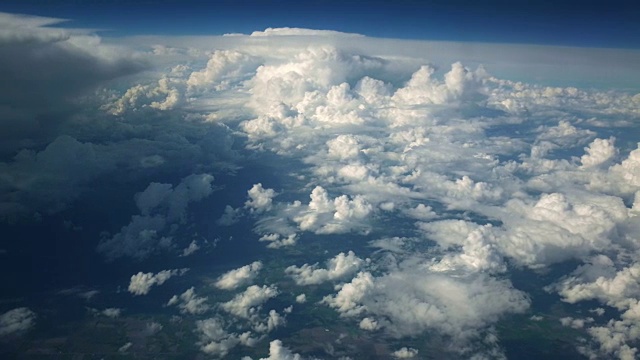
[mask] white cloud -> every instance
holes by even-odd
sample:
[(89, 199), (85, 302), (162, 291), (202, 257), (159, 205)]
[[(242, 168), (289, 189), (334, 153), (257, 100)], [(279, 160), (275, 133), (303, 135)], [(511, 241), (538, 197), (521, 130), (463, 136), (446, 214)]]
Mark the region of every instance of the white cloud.
[(358, 37), (363, 35), (329, 30), (317, 30), (313, 29), (297, 28), (283, 27), (281, 28), (268, 28), (263, 31), (256, 31), (252, 32), (250, 36), (258, 37), (263, 36), (358, 36)]
[(265, 333), (270, 332), (278, 327), (284, 326), (286, 323), (285, 317), (280, 315), (279, 313), (274, 310), (270, 310), (268, 315), (265, 321), (254, 324), (253, 329), (257, 332), (261, 333)]
[(323, 187), (317, 186), (312, 191), (310, 197), (311, 199), (307, 206), (301, 206), (297, 204), (290, 205), (289, 209), (293, 215), (292, 220), (297, 223), (300, 230), (305, 231), (310, 231), (320, 234), (344, 233), (355, 229), (366, 228), (363, 222), (373, 210), (373, 206), (363, 197), (358, 195), (350, 198), (344, 194), (333, 199), (329, 198), (328, 193)]
[(207, 354), (222, 358), (226, 356), (228, 352), (238, 345), (241, 344), (245, 346), (254, 346), (258, 339), (252, 338), (250, 332), (245, 332), (241, 334), (231, 333), (226, 330), (226, 326), (220, 318), (210, 318), (203, 320), (198, 320), (196, 323), (197, 328), (196, 329), (200, 334), (200, 340), (201, 350)]
[(273, 285), (268, 286), (264, 285), (262, 287), (255, 285), (253, 285), (248, 287), (245, 291), (237, 295), (231, 300), (221, 304), (221, 308), (227, 312), (238, 317), (248, 319), (254, 317), (261, 308), (262, 305), (268, 300), (275, 297), (279, 294), (279, 290)]
[(274, 340), (270, 342), (269, 351), (269, 357), (265, 358), (261, 358), (260, 360), (303, 360), (302, 356), (298, 354), (293, 352), (287, 348), (283, 346), (282, 341), (278, 340)]
[(223, 90), (229, 87), (235, 82), (244, 79), (253, 74), (260, 63), (259, 59), (235, 50), (215, 50), (211, 55), (204, 69), (192, 72), (186, 82), (190, 89), (204, 88), (208, 88), (216, 90)]
[(581, 158), (582, 167), (587, 168), (591, 167), (598, 166), (605, 164), (616, 156), (618, 152), (614, 145), (616, 139), (612, 138), (607, 139), (596, 139), (584, 150), (588, 153), (584, 155)]
[(370, 317), (365, 317), (360, 321), (359, 326), (361, 329), (369, 331), (374, 331), (379, 329), (380, 327), (379, 323), (374, 319)]
[(271, 233), (272, 234), (267, 234), (260, 237), (258, 241), (264, 242), (268, 242), (267, 248), (275, 249), (287, 246), (291, 246), (296, 244), (298, 238), (298, 234), (290, 234), (285, 237), (279, 234)]
[(200, 250), (200, 247), (195, 239), (189, 245), (188, 247), (184, 248), (182, 253), (181, 256), (186, 257), (184, 256), (189, 256), (196, 252), (196, 251)]
[(403, 347), (398, 350), (394, 351), (391, 355), (396, 358), (401, 359), (413, 358), (417, 356), (418, 355), (418, 351), (419, 350), (411, 348)]
[[(231, 225), (248, 214), (258, 239), (274, 249), (306, 242), (307, 236), (351, 233), (372, 234), (372, 255), (367, 267), (352, 253), (342, 253), (322, 267), (317, 264), (288, 267), (287, 273), (299, 284), (316, 284), (359, 274), (324, 299), (324, 303), (358, 322), (362, 330), (378, 330), (392, 336), (416, 336), (428, 331), (451, 339), (469, 357), (476, 339), (491, 348), (487, 354), (501, 354), (491, 326), (503, 316), (525, 311), (530, 301), (506, 279), (514, 266), (542, 269), (568, 261), (584, 262), (576, 271), (554, 280), (548, 291), (555, 291), (569, 304), (592, 300), (620, 311), (606, 311), (593, 323), (579, 314), (567, 314), (566, 325), (584, 329), (593, 339), (581, 345), (592, 357), (634, 357), (638, 334), (637, 243), (640, 227), (636, 225), (640, 207), (640, 150), (634, 142), (640, 97), (632, 91), (573, 87), (577, 81), (588, 81), (605, 72), (607, 87), (638, 83), (637, 53), (609, 50), (397, 41), (306, 29), (270, 29), (247, 36), (158, 38), (128, 38), (105, 41), (125, 44), (155, 66), (151, 71), (113, 83), (93, 94), (91, 89), (107, 80), (139, 70), (141, 62), (84, 31), (50, 28), (58, 19), (0, 15), (0, 41), (12, 51), (1, 67), (9, 86), (2, 94), (7, 106), (0, 108), (2, 153), (11, 154), (0, 166), (0, 214), (54, 213), (71, 206), (93, 184), (118, 182), (119, 189), (143, 182), (150, 185), (133, 198), (139, 210), (126, 225), (103, 237), (98, 249), (110, 259), (125, 257), (143, 259), (162, 249), (187, 256), (199, 246), (184, 232), (200, 230), (200, 222), (191, 224), (190, 204), (212, 195), (213, 176), (202, 173), (235, 172), (252, 180), (246, 203), (237, 209), (227, 206), (217, 225)], [(261, 308), (279, 293), (275, 286), (253, 286), (218, 307), (234, 316), (231, 324), (209, 319), (199, 323), (203, 352), (225, 357), (232, 347), (257, 341), (248, 330), (266, 332), (282, 324), (284, 317), (274, 311), (261, 315)], [(222, 275), (218, 282), (223, 289), (251, 284), (260, 268), (254, 263)], [(171, 300), (186, 313), (197, 313), (210, 306), (191, 289)], [(278, 184), (280, 195), (258, 182), (262, 173), (243, 166), (268, 159), (260, 166), (282, 165), (270, 181)], [(146, 293), (161, 282), (156, 274), (139, 273), (131, 292)], [(504, 75), (560, 83), (571, 74), (582, 74), (564, 87), (507, 80)], [(40, 69), (54, 81), (37, 80), (29, 69)], [(294, 356), (277, 343), (272, 356)], [(185, 177), (178, 185), (164, 183), (166, 178)], [(236, 163), (235, 152), (253, 159)], [(478, 66), (483, 61), (495, 77)]]
[(529, 300), (525, 294), (513, 288), (509, 282), (492, 278), (478, 273), (467, 277), (454, 277), (422, 270), (413, 269), (395, 272), (376, 278), (369, 273), (360, 273), (349, 283), (342, 285), (336, 296), (327, 296), (323, 301), (338, 311), (342, 316), (353, 317), (365, 314), (376, 317), (378, 324), (390, 334), (398, 337), (415, 335), (431, 329), (452, 337), (455, 341), (466, 345), (469, 340), (478, 336), (478, 332), (495, 322), (501, 317), (511, 313), (521, 313), (529, 308)]
[(122, 309), (118, 308), (107, 308), (103, 310), (100, 313), (108, 317), (112, 318), (116, 318), (120, 317), (121, 313), (122, 313)]
[(248, 199), (244, 206), (252, 211), (259, 212), (265, 211), (270, 209), (272, 205), (272, 198), (277, 195), (273, 189), (267, 189), (263, 188), (262, 183), (257, 183), (259, 184), (254, 184), (252, 188), (248, 192), (249, 201)]
[(252, 263), (230, 271), (220, 276), (216, 282), (215, 286), (221, 289), (230, 290), (234, 289), (242, 285), (245, 285), (253, 280), (259, 273), (263, 266), (262, 262), (256, 261)]
[(152, 183), (142, 192), (136, 194), (135, 198), (136, 204), (140, 211), (141, 215), (133, 215), (129, 224), (121, 228), (120, 232), (111, 237), (104, 238), (98, 246), (98, 250), (111, 260), (121, 257), (127, 256), (137, 259), (143, 259), (162, 248), (167, 248), (171, 246), (171, 237), (166, 236), (169, 225), (180, 224), (186, 222), (187, 210), (190, 203), (199, 201), (209, 196), (213, 191), (212, 184), (214, 177), (208, 174), (193, 174), (186, 177), (175, 187), (170, 184)]
[(327, 268), (318, 268), (318, 264), (311, 265), (305, 264), (300, 267), (294, 266), (290, 266), (285, 269), (285, 273), (293, 278), (297, 285), (312, 285), (321, 283), (327, 281), (340, 279), (353, 274), (359, 270), (365, 262), (362, 259), (358, 258), (353, 251), (349, 251), (348, 254), (340, 253), (333, 258), (327, 261)]
[(0, 315), (0, 336), (5, 336), (13, 334), (19, 334), (25, 332), (30, 329), (35, 325), (36, 314), (25, 306), (20, 308), (12, 309)]
[(182, 313), (194, 314), (197, 315), (207, 312), (211, 307), (206, 303), (208, 299), (207, 297), (198, 297), (193, 286), (184, 292), (180, 295), (175, 295), (168, 301), (167, 305), (170, 306), (177, 305)]
[(161, 285), (173, 276), (183, 276), (189, 269), (174, 269), (172, 270), (164, 270), (157, 273), (146, 273), (140, 272), (132, 276), (128, 288), (129, 292), (135, 295), (145, 295), (149, 293), (151, 287)]

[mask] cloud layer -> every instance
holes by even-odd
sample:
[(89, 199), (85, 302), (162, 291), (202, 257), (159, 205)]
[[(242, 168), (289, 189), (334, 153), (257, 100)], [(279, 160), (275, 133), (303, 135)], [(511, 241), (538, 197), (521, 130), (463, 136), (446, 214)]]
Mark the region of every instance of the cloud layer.
[[(427, 336), (446, 339), (453, 357), (505, 357), (495, 325), (520, 314), (528, 316), (537, 305), (512, 272), (549, 280), (542, 290), (560, 297), (570, 310), (557, 320), (558, 326), (572, 327), (586, 339), (576, 350), (591, 357), (634, 358), (638, 345), (640, 234), (640, 146), (636, 138), (640, 96), (634, 90), (535, 84), (535, 76), (561, 75), (566, 63), (601, 72), (608, 50), (592, 50), (587, 60), (580, 57), (586, 50), (493, 45), (413, 43), (297, 28), (282, 28), (206, 39), (149, 37), (102, 40), (90, 31), (49, 28), (57, 19), (1, 15), (0, 42), (12, 55), (0, 60), (0, 76), (9, 83), (0, 112), (0, 127), (7, 129), (0, 166), (0, 213), (1, 221), (72, 215), (78, 200), (89, 202), (106, 188), (130, 202), (121, 223), (102, 218), (96, 249), (108, 261), (153, 263), (155, 259), (193, 263), (208, 281), (187, 286), (157, 303), (194, 327), (199, 350), (216, 357), (233, 356), (244, 348), (270, 343), (268, 359), (302, 359), (297, 348), (289, 349), (269, 334), (292, 323), (298, 308), (323, 307), (356, 331), (373, 332), (393, 345), (384, 356), (407, 358), (423, 356), (424, 349), (398, 345), (398, 340)], [(154, 302), (152, 288), (187, 270), (133, 274), (127, 291)], [(23, 306), (0, 315), (0, 336), (18, 334), (34, 326), (36, 313)], [(220, 247), (220, 255), (207, 252), (207, 237), (232, 239), (237, 234), (241, 239)], [(630, 77), (638, 77), (637, 54), (618, 52)], [(231, 266), (224, 261), (230, 250), (260, 256)], [(585, 303), (601, 305), (600, 315), (586, 317), (577, 310)], [(102, 307), (104, 316), (123, 319), (117, 307)], [(514, 71), (534, 73), (514, 80), (501, 75)], [(547, 65), (545, 55), (567, 61)], [(522, 61), (520, 51), (532, 56)]]

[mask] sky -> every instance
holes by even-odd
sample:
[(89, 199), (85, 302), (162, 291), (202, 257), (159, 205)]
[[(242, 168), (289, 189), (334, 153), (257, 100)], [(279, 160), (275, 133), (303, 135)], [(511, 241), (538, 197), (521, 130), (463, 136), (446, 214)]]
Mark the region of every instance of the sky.
[(124, 358), (197, 357), (274, 360), (388, 358), (504, 359), (509, 358), (639, 358), (640, 337), (640, 56), (635, 8), (609, 1), (605, 9), (590, 4), (495, 2), (402, 2), (394, 6), (381, 2), (172, 2), (7, 2), (0, 7), (0, 194), (0, 357), (27, 359), (36, 353), (120, 355)]
[(590, 2), (566, 1), (455, 1), (365, 1), (247, 1), (153, 0), (115, 1), (39, 1), (33, 0), (19, 1), (9, 0), (0, 5), (0, 10), (70, 19), (68, 26), (107, 29), (110, 35), (152, 34), (173, 35), (208, 35), (234, 32), (245, 33), (268, 27), (288, 27), (317, 28), (359, 33), (379, 37), (437, 40), (527, 43), (577, 46), (639, 48), (640, 31), (637, 26), (640, 10), (632, 2), (624, 1)]

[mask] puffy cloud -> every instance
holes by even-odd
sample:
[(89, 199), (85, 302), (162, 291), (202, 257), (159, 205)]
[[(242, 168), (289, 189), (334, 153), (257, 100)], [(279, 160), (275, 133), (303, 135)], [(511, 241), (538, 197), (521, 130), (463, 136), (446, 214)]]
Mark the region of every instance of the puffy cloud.
[(146, 273), (140, 272), (132, 276), (128, 288), (129, 292), (135, 295), (145, 295), (149, 293), (151, 287), (161, 285), (173, 276), (183, 276), (189, 269), (174, 269), (172, 270), (164, 270), (157, 273)]
[(300, 230), (307, 231), (312, 231), (319, 234), (342, 233), (363, 227), (362, 221), (373, 211), (372, 205), (368, 203), (364, 197), (357, 195), (351, 199), (347, 195), (342, 195), (332, 199), (329, 198), (328, 193), (323, 187), (317, 186), (312, 191), (308, 205), (304, 207), (294, 204), (298, 215), (293, 215), (292, 220), (297, 223)]
[(610, 171), (614, 174), (619, 176), (625, 183), (632, 186), (636, 188), (640, 186), (640, 144), (638, 144), (638, 148), (632, 151), (626, 159), (619, 164), (613, 166)]
[(0, 336), (5, 336), (13, 334), (20, 334), (32, 328), (35, 324), (36, 314), (25, 306), (20, 308), (12, 309), (0, 315)]
[(270, 332), (276, 328), (285, 325), (286, 321), (284, 317), (274, 310), (270, 310), (265, 322), (257, 324), (253, 327), (255, 331), (263, 333)]
[(358, 258), (353, 251), (349, 251), (348, 254), (340, 253), (333, 258), (328, 260), (326, 269), (318, 268), (318, 264), (311, 265), (305, 264), (300, 267), (294, 266), (290, 266), (285, 269), (285, 273), (292, 277), (297, 285), (309, 285), (318, 284), (326, 281), (339, 279), (351, 275), (359, 270), (364, 263), (362, 259)]
[(343, 285), (335, 296), (327, 296), (323, 301), (345, 316), (349, 317), (369, 314), (376, 317), (380, 326), (392, 335), (400, 337), (414, 335), (430, 329), (452, 337), (459, 343), (464, 344), (478, 336), (478, 332), (495, 322), (501, 317), (511, 313), (521, 313), (529, 308), (529, 300), (525, 294), (513, 288), (509, 282), (492, 278), (481, 274), (475, 274), (465, 277), (453, 277), (442, 274), (417, 270), (390, 273), (381, 277), (375, 278), (369, 273), (361, 272), (349, 283)]
[(245, 332), (241, 334), (232, 333), (227, 331), (222, 319), (213, 317), (213, 318), (196, 321), (196, 329), (200, 336), (201, 350), (206, 353), (221, 358), (225, 357), (228, 353), (231, 350), (238, 345), (241, 344), (245, 346), (254, 346), (258, 339), (252, 338), (250, 332)]
[(262, 262), (256, 261), (252, 263), (230, 271), (220, 276), (216, 282), (215, 286), (221, 289), (231, 290), (252, 281), (259, 273), (263, 266)]
[(175, 295), (168, 301), (167, 305), (170, 306), (177, 305), (182, 313), (195, 314), (202, 314), (208, 311), (210, 307), (207, 303), (208, 297), (198, 297), (193, 286), (181, 294), (179, 296)]
[(259, 212), (265, 211), (270, 209), (272, 205), (272, 199), (277, 195), (273, 189), (267, 189), (263, 188), (262, 183), (257, 183), (259, 184), (254, 184), (252, 188), (248, 192), (249, 201), (248, 199), (244, 206), (252, 211)]
[(546, 142), (551, 143), (553, 147), (560, 147), (565, 148), (584, 144), (595, 135), (595, 132), (585, 129), (579, 129), (567, 121), (561, 121), (555, 126), (541, 126), (537, 129), (541, 133), (536, 137), (536, 142)]
[(412, 358), (416, 357), (418, 353), (418, 351), (419, 350), (411, 348), (403, 347), (398, 350), (394, 351), (391, 355), (395, 358), (401, 359)]
[(302, 356), (296, 353), (294, 353), (289, 349), (283, 346), (282, 341), (278, 340), (274, 340), (270, 342), (269, 351), (269, 357), (265, 358), (261, 358), (260, 360), (303, 360)]
[(244, 79), (253, 74), (259, 65), (259, 59), (235, 50), (216, 50), (211, 55), (204, 69), (192, 72), (187, 80), (187, 84), (191, 89), (198, 88), (210, 88), (218, 90), (222, 90), (229, 87), (233, 82)]
[(296, 244), (298, 238), (298, 234), (290, 234), (286, 236), (283, 236), (279, 234), (273, 233), (271, 234), (267, 234), (260, 237), (258, 241), (264, 242), (268, 242), (267, 248), (275, 249), (287, 246), (291, 246)]
[(614, 145), (615, 140), (613, 137), (608, 139), (596, 139), (584, 150), (588, 153), (581, 157), (581, 162), (583, 167), (586, 168), (597, 166), (605, 164), (616, 156), (618, 152)]
[(369, 331), (374, 331), (379, 329), (380, 327), (379, 323), (374, 319), (370, 317), (365, 317), (360, 321), (359, 326), (361, 329)]
[(474, 94), (479, 86), (482, 78), (484, 74), (481, 69), (474, 72), (464, 67), (459, 61), (451, 65), (451, 70), (445, 74), (443, 82), (433, 79), (432, 76), (436, 70), (430, 66), (423, 66), (413, 74), (411, 78), (403, 88), (397, 90), (393, 96), (393, 100), (399, 103), (408, 105), (431, 104), (445, 104)]
[(118, 308), (107, 308), (103, 310), (100, 313), (108, 317), (112, 318), (116, 318), (120, 317), (121, 313), (122, 313), (122, 309)]
[(268, 300), (275, 297), (279, 294), (279, 290), (273, 285), (269, 286), (263, 285), (262, 287), (255, 285), (253, 285), (248, 287), (245, 291), (237, 295), (231, 300), (221, 304), (221, 308), (231, 314), (241, 318), (249, 319), (255, 316), (258, 311), (260, 310), (262, 305)]
[(165, 218), (159, 215), (153, 216), (140, 216), (134, 215), (128, 225), (122, 227), (119, 233), (110, 238), (106, 238), (101, 241), (98, 246), (98, 251), (104, 253), (108, 259), (114, 259), (125, 256), (130, 256), (138, 259), (142, 259), (147, 257), (159, 248), (166, 248), (171, 245), (171, 238), (161, 236), (160, 234), (164, 231), (167, 224)]
[(334, 139), (327, 141), (328, 153), (329, 157), (338, 158), (336, 159), (344, 160), (356, 158), (359, 156), (361, 149), (359, 144), (357, 138), (351, 135), (340, 135)]
[(160, 248), (167, 248), (171, 246), (171, 237), (167, 236), (168, 225), (184, 223), (189, 203), (199, 201), (210, 195), (213, 191), (212, 183), (214, 179), (210, 174), (193, 174), (184, 178), (175, 188), (170, 184), (152, 183), (142, 192), (136, 194), (135, 199), (141, 214), (132, 216), (131, 222), (112, 237), (102, 239), (98, 246), (98, 251), (103, 253), (108, 259), (112, 260), (120, 257), (127, 256), (137, 259), (144, 259)]
[(354, 316), (359, 314), (366, 308), (359, 304), (368, 294), (374, 286), (374, 277), (368, 272), (359, 272), (356, 277), (354, 277), (350, 283), (343, 284), (340, 288), (339, 292), (333, 297), (329, 296), (325, 297), (323, 301), (332, 307), (337, 309), (340, 313), (346, 316)]
[(607, 196), (568, 197), (560, 193), (544, 194), (532, 207), (519, 200), (510, 201), (505, 208), (510, 215), (503, 216), (506, 232), (499, 235), (498, 245), (503, 253), (525, 264), (532, 266), (555, 263), (572, 258), (582, 258), (594, 251), (602, 251), (610, 246), (616, 237), (617, 224), (626, 221), (628, 210), (620, 198)]
[[(153, 71), (115, 83), (95, 94), (88, 90), (108, 79), (137, 70), (133, 58), (77, 30), (45, 28), (58, 20), (32, 17), (0, 16), (0, 41), (15, 50), (3, 69), (29, 80), (6, 88), (10, 105), (0, 110), (5, 126), (3, 146), (14, 158), (0, 164), (0, 213), (58, 212), (78, 197), (83, 187), (117, 178), (119, 186), (145, 182), (150, 185), (134, 198), (139, 211), (114, 235), (105, 235), (98, 249), (110, 259), (127, 256), (142, 260), (160, 249), (179, 249), (178, 254), (188, 255), (198, 244), (178, 243), (184, 232), (200, 227), (189, 223), (189, 205), (210, 196), (213, 190), (211, 175), (194, 175), (175, 185), (161, 181), (198, 172), (238, 171), (241, 176), (255, 176), (245, 204), (239, 208), (227, 207), (217, 225), (231, 225), (247, 214), (255, 223), (256, 236), (271, 249), (292, 245), (309, 234), (373, 233), (371, 261), (363, 271), (363, 261), (348, 252), (329, 260), (324, 268), (319, 264), (288, 267), (287, 273), (299, 284), (314, 284), (357, 275), (323, 302), (358, 323), (360, 328), (396, 336), (416, 336), (426, 331), (449, 338), (466, 356), (476, 340), (491, 348), (488, 357), (501, 357), (492, 325), (502, 317), (525, 311), (530, 301), (506, 279), (513, 265), (539, 269), (568, 261), (584, 261), (582, 267), (551, 285), (568, 304), (594, 300), (621, 312), (615, 319), (608, 310), (593, 323), (574, 313), (564, 322), (590, 333), (594, 344), (580, 344), (584, 353), (602, 357), (634, 357), (636, 352), (638, 307), (636, 266), (639, 228), (635, 223), (640, 207), (640, 153), (632, 143), (640, 96), (630, 91), (545, 86), (502, 79), (474, 69), (483, 60), (493, 72), (562, 82), (567, 71), (603, 69), (590, 62), (593, 57), (623, 65), (624, 77), (606, 77), (633, 84), (638, 56), (614, 50), (530, 48), (522, 46), (400, 42), (305, 29), (270, 29), (247, 36), (194, 38), (153, 38), (164, 44), (148, 47), (148, 38), (109, 39), (149, 50), (144, 55), (156, 65)], [(218, 308), (235, 316), (227, 323), (215, 317), (198, 323), (202, 350), (214, 356), (226, 356), (233, 347), (258, 341), (248, 330), (265, 333), (283, 324), (284, 317), (274, 310), (264, 315), (260, 309), (279, 293), (275, 286), (251, 286)], [(231, 155), (234, 137), (242, 140), (233, 147), (259, 161), (278, 158), (277, 183), (288, 202), (276, 202), (276, 192), (259, 184), (260, 172), (240, 168)], [(259, 269), (254, 263), (220, 276), (219, 283), (231, 289), (251, 282)], [(171, 299), (185, 313), (197, 313), (208, 304), (191, 289)], [(51, 72), (51, 84), (35, 80), (30, 68)], [(572, 64), (544, 74), (551, 58)], [(79, 60), (77, 75), (66, 88), (60, 85)], [(156, 275), (141, 274), (139, 289), (145, 289)], [(279, 343), (271, 356), (291, 356)], [(34, 60), (35, 50), (41, 51), (52, 64)], [(82, 112), (66, 99), (76, 100), (83, 94)], [(295, 300), (302, 304), (308, 297), (302, 293)]]

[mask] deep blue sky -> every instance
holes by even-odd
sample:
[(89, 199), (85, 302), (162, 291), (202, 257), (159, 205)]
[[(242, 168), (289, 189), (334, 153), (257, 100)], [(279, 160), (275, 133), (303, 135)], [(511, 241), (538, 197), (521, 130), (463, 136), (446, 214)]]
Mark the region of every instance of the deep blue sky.
[(615, 0), (598, 2), (576, 1), (509, 1), (437, 0), (413, 1), (405, 0), (389, 1), (319, 0), (303, 1), (209, 0), (68, 0), (64, 1), (40, 0), (3, 0), (0, 4), (0, 11), (14, 12), (66, 18), (73, 20), (65, 26), (112, 29), (103, 36), (136, 34), (193, 35), (218, 34), (233, 32), (247, 33), (269, 27), (301, 27), (362, 33), (369, 36), (421, 39), (475, 41), (609, 47), (640, 48), (640, 5), (634, 5), (632, 1)]

